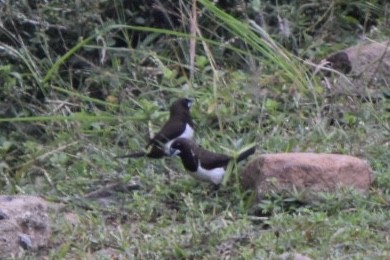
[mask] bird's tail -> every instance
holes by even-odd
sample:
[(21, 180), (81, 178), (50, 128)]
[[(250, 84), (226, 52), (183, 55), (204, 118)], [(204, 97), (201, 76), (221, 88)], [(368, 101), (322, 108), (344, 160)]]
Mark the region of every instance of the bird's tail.
[(147, 153), (143, 151), (138, 151), (140, 152), (136, 152), (129, 154), (123, 155), (114, 157), (115, 159), (130, 158), (139, 158), (147, 155)]
[(239, 154), (236, 160), (236, 162), (239, 162), (245, 159), (254, 153), (256, 149), (256, 145), (244, 151)]

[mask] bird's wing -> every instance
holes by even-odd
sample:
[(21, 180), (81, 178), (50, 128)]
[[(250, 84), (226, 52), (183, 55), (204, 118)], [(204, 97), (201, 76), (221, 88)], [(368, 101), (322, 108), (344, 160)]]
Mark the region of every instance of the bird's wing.
[(231, 159), (232, 158), (224, 154), (215, 153), (198, 147), (196, 152), (198, 155), (201, 162), (201, 166), (206, 169), (210, 169), (222, 167), (226, 167)]
[(148, 145), (148, 146), (152, 144), (164, 144), (171, 140), (172, 140), (180, 136), (183, 132), (185, 130), (186, 124), (182, 122), (173, 120), (169, 120), (161, 129), (150, 141)]

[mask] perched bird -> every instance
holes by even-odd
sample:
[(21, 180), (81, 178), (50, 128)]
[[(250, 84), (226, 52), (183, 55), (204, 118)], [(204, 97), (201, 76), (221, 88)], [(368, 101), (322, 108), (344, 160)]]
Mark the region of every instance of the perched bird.
[(237, 158), (232, 157), (224, 154), (215, 153), (206, 150), (197, 145), (194, 141), (182, 138), (179, 138), (174, 141), (171, 146), (171, 154), (178, 155), (181, 159), (184, 166), (191, 176), (199, 180), (213, 183), (215, 185), (219, 185), (223, 180), (226, 168), (231, 160), (235, 160), (238, 162), (245, 159), (254, 153), (256, 148), (255, 146), (252, 147), (239, 154)]
[(194, 125), (191, 117), (190, 110), (192, 104), (192, 100), (187, 98), (180, 98), (173, 103), (170, 107), (170, 116), (167, 122), (163, 126), (159, 132), (149, 141), (146, 147), (146, 151), (142, 151), (134, 153), (116, 157), (117, 158), (124, 158), (128, 157), (135, 158), (146, 156), (150, 158), (158, 159), (171, 154), (170, 147), (173, 141), (179, 138), (192, 139), (194, 134)]

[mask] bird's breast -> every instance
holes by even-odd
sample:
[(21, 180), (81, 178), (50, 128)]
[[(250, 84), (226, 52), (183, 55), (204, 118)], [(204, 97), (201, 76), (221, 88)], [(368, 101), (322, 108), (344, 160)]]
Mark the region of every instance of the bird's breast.
[(164, 151), (166, 155), (172, 154), (171, 153), (170, 148), (172, 144), (175, 140), (179, 138), (192, 139), (194, 135), (194, 129), (187, 123), (185, 126), (185, 128), (181, 135), (171, 140), (164, 145)]
[(187, 123), (185, 127), (184, 132), (177, 138), (181, 138), (192, 139), (194, 135), (194, 129)]

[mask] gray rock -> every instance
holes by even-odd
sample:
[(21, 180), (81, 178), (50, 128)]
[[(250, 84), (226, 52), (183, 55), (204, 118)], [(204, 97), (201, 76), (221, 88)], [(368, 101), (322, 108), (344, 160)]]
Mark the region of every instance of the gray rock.
[(0, 247), (1, 257), (4, 257), (20, 255), (23, 250), (35, 250), (41, 247), (47, 246), (51, 232), (48, 214), (48, 204), (44, 199), (33, 196), (0, 196), (0, 216), (4, 216), (0, 222)]
[(348, 75), (348, 77), (342, 76), (337, 76), (329, 87), (331, 92), (335, 95), (343, 94), (348, 95), (352, 95), (365, 96), (369, 95), (374, 98), (378, 98), (387, 84), (386, 83), (390, 75), (390, 41), (380, 42), (363, 43), (340, 51), (340, 52), (333, 54), (326, 59), (330, 64), (332, 68)]

